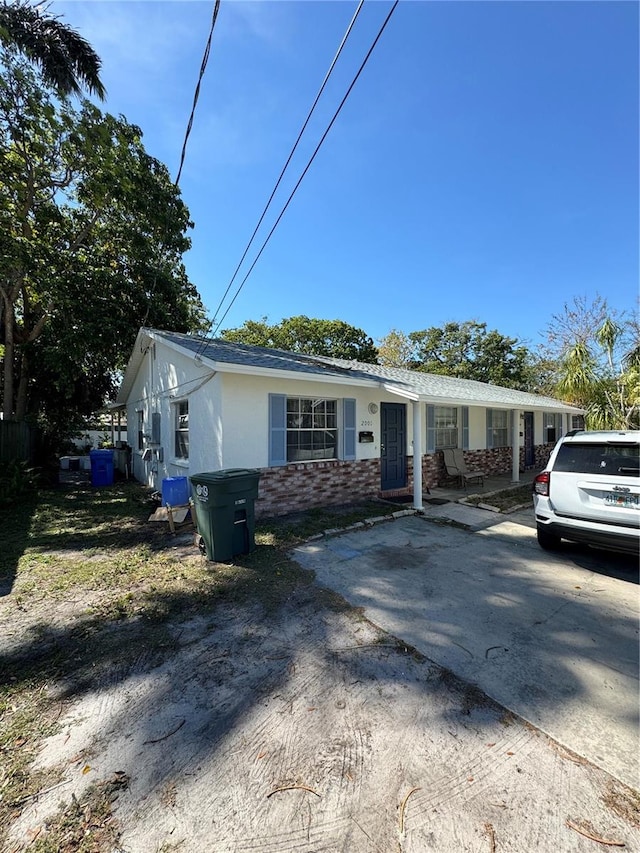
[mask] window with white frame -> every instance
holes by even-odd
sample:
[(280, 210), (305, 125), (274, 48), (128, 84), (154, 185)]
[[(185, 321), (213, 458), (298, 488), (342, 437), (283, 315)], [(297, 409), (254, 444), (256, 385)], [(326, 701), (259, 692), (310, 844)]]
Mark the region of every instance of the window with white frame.
[(337, 458), (338, 446), (337, 399), (316, 399), (297, 397), (286, 397), (286, 436), (287, 458), (289, 462)]
[(510, 446), (508, 425), (509, 421), (509, 414), (508, 410), (493, 409), (489, 410), (491, 414), (488, 420), (490, 424), (488, 431), (488, 447), (493, 448), (507, 447)]
[(584, 430), (585, 426), (584, 415), (580, 414), (581, 415), (571, 415), (571, 429), (575, 429)]
[(545, 412), (543, 416), (543, 423), (544, 443), (554, 443), (561, 437), (563, 432), (562, 427), (562, 414), (556, 413), (547, 413)]
[(137, 450), (144, 450), (144, 413), (141, 409), (136, 412), (137, 420)]
[(458, 408), (446, 406), (434, 406), (435, 430), (435, 449), (458, 448)]
[(189, 416), (188, 401), (184, 400), (174, 404), (175, 442), (175, 459), (189, 459)]

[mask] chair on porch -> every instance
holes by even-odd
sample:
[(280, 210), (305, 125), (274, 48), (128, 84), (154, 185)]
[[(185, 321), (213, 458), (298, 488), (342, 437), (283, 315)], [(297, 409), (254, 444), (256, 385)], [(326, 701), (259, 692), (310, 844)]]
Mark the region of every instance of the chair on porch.
[(445, 448), (442, 452), (447, 475), (459, 482), (460, 486), (466, 488), (468, 483), (479, 482), (482, 486), (484, 482), (485, 473), (481, 471), (470, 471), (465, 462), (463, 450), (459, 448)]

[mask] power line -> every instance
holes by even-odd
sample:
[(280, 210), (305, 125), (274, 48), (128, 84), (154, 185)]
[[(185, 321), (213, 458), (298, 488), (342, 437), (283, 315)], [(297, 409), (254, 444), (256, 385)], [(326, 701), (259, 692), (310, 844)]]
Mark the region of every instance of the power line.
[(186, 130), (180, 158), (180, 163), (175, 183), (176, 187), (179, 183), (186, 154), (187, 143), (192, 129), (195, 112), (199, 97), (201, 84), (207, 65), (210, 52), (213, 33), (217, 19), (221, 0), (216, 0), (213, 11), (210, 29), (203, 56), (194, 95), (192, 107)]
[[(306, 174), (318, 153), (327, 136), (363, 70), (398, 4), (399, 0), (395, 1), (383, 23), (357, 72), (312, 155), (275, 222), (247, 273), (237, 289), (232, 300), (223, 315), (218, 322), (212, 334), (214, 337), (230, 310), (271, 238)], [(199, 356), (207, 349), (211, 339), (207, 339), (206, 343)]]
[[(204, 52), (196, 86), (190, 115), (187, 126), (183, 143), (178, 172), (173, 186), (178, 187), (185, 159), (188, 140), (193, 126), (195, 112), (199, 97), (201, 85), (208, 62), (214, 28), (216, 23), (221, 0), (216, 0), (213, 11), (209, 33)], [(151, 298), (154, 294), (158, 283), (158, 269), (153, 272), (153, 281), (142, 326), (146, 326), (151, 306)], [(167, 239), (169, 226), (169, 214), (168, 209), (165, 213), (165, 233), (160, 245), (161, 251)]]
[[(277, 191), (316, 107), (332, 73), (339, 57), (347, 41), (364, 3), (364, 0), (360, 0), (356, 10), (346, 30), (338, 49), (332, 61), (305, 120), (301, 128), (273, 189), (251, 236), (240, 259), (229, 283), (215, 310), (210, 328), (216, 321), (217, 314), (221, 309), (244, 261)], [(205, 348), (206, 344), (202, 344), (201, 350)]]

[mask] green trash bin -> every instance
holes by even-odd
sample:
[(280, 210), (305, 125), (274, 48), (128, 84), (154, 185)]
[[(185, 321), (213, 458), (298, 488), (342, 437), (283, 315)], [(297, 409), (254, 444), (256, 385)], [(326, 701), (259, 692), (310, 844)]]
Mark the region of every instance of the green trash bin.
[(219, 471), (199, 473), (189, 477), (191, 488), (197, 528), (202, 539), (208, 560), (219, 562), (230, 561), (235, 555), (248, 553), (255, 549), (255, 513), (254, 502), (258, 495), (259, 471), (252, 469), (225, 469)]

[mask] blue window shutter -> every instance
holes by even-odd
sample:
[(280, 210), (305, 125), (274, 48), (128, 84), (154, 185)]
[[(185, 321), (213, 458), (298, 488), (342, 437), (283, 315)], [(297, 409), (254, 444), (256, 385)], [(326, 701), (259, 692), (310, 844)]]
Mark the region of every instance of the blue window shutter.
[(286, 442), (286, 395), (269, 394), (269, 466), (285, 465), (287, 463)]
[(356, 399), (346, 398), (343, 401), (343, 456), (344, 460), (351, 461), (356, 459)]
[(508, 419), (508, 446), (512, 448), (514, 440), (514, 414), (513, 410), (509, 410)]
[(467, 450), (469, 449), (469, 408), (466, 406), (462, 406), (462, 449)]
[(492, 416), (492, 409), (486, 409), (486, 449), (493, 449), (493, 439)]
[(426, 451), (431, 454), (435, 453), (435, 406), (427, 404), (427, 446)]

